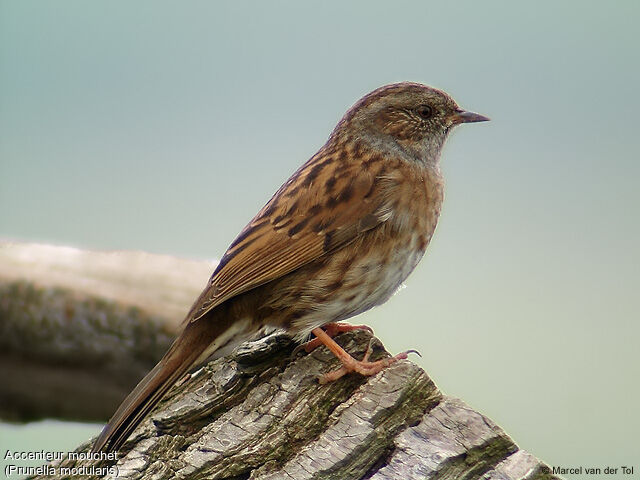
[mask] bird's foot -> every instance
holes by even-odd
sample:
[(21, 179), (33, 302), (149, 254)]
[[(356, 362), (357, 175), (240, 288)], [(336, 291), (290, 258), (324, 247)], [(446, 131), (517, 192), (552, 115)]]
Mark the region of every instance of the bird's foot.
[(333, 340), (324, 330), (317, 328), (313, 332), (321, 343), (327, 346), (332, 353), (343, 363), (340, 368), (322, 375), (319, 379), (320, 384), (324, 384), (332, 382), (351, 372), (356, 372), (366, 376), (371, 376), (381, 371), (399, 360), (406, 359), (409, 353), (415, 353), (419, 355), (419, 351), (409, 350), (388, 358), (373, 362), (368, 361), (373, 349), (374, 338), (371, 339), (364, 356), (362, 360), (356, 360)]
[[(373, 334), (372, 328), (366, 325), (353, 325), (346, 323), (331, 322), (320, 328), (331, 338), (332, 338), (341, 333), (357, 330), (366, 330)], [(316, 334), (316, 338), (315, 338), (296, 347), (292, 353), (291, 357), (295, 357), (302, 349), (308, 354), (320, 346), (325, 345)], [(313, 332), (315, 335), (315, 333), (316, 328)]]

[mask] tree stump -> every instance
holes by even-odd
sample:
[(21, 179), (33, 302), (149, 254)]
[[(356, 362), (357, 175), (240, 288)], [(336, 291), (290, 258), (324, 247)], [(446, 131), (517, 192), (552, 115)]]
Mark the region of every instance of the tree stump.
[[(405, 359), (371, 378), (350, 374), (331, 384), (320, 385), (316, 377), (340, 365), (325, 347), (308, 354), (293, 354), (295, 344), (281, 332), (273, 332), (258, 340), (241, 346), (231, 355), (212, 362), (179, 382), (128, 439), (115, 459), (88, 459), (91, 440), (77, 448), (75, 457), (51, 463), (52, 472), (33, 478), (176, 479), (391, 479), (466, 478), (499, 479), (553, 479), (548, 467), (516, 445), (496, 424), (460, 401), (442, 394), (421, 367)], [(0, 372), (14, 371), (0, 397), (0, 416), (23, 420), (53, 416), (60, 418), (105, 420), (140, 377), (159, 359), (175, 331), (177, 314), (164, 317), (135, 303), (142, 295), (129, 293), (100, 296), (101, 289), (86, 289), (87, 282), (68, 280), (86, 275), (86, 265), (68, 263), (64, 283), (45, 273), (52, 263), (35, 279), (31, 267), (14, 259), (31, 249), (46, 257), (57, 250), (46, 245), (0, 245)], [(93, 255), (103, 259), (103, 276), (98, 268), (91, 271), (106, 285), (148, 269), (158, 274), (158, 265), (171, 265), (154, 287), (152, 282), (145, 287), (159, 298), (171, 298), (173, 275), (184, 261), (184, 271), (194, 267), (194, 262), (151, 255), (136, 265), (140, 272), (131, 274), (131, 258), (145, 254), (119, 252), (117, 266), (105, 260), (110, 254), (77, 251), (88, 264)], [(363, 355), (372, 336), (364, 330), (339, 335), (335, 340), (356, 357)], [(55, 375), (29, 409), (17, 408), (28, 386), (39, 385), (49, 375)], [(81, 406), (113, 392), (100, 409)], [(379, 341), (374, 341), (373, 359), (388, 355)], [(179, 299), (170, 311), (180, 312)], [(22, 388), (11, 388), (14, 381), (23, 384)], [(184, 283), (174, 287), (185, 292)]]

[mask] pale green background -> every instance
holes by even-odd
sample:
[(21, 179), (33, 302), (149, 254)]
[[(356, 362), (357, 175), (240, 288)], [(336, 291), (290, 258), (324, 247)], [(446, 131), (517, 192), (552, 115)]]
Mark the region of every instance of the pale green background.
[[(319, 148), (343, 112), (362, 95), (383, 84), (403, 80), (421, 81), (446, 89), (466, 108), (491, 116), (492, 123), (461, 127), (451, 138), (443, 157), (448, 193), (439, 227), (427, 255), (402, 292), (386, 305), (357, 319), (372, 325), (392, 352), (416, 347), (424, 356), (418, 359), (444, 392), (461, 398), (499, 423), (521, 446), (553, 465), (633, 465), (640, 474), (639, 295), (640, 242), (638, 117), (640, 113), (639, 2), (294, 2), (60, 2), (2, 1), (0, 9), (0, 237), (102, 249), (137, 249), (200, 258), (219, 257), (232, 239), (288, 175)], [(56, 422), (37, 427), (0, 427), (0, 452), (10, 449), (70, 448), (97, 431), (97, 426), (76, 430)]]

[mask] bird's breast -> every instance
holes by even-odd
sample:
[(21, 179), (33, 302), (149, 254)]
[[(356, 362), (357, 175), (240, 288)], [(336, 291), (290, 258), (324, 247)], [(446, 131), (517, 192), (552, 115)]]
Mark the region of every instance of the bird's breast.
[(405, 177), (397, 176), (392, 184), (387, 177), (391, 214), (385, 222), (372, 230), (365, 232), (353, 242), (286, 276), (270, 288), (268, 311), (273, 313), (268, 323), (275, 323), (302, 337), (311, 330), (326, 323), (344, 320), (385, 302), (395, 293), (422, 258), (434, 232), (440, 212), (443, 196), (443, 184), (440, 175), (417, 175), (413, 172), (407, 172)]
[(405, 183), (398, 189), (399, 193), (393, 212), (388, 221), (368, 238), (363, 238), (363, 243), (369, 242), (370, 246), (363, 245), (363, 250), (369, 253), (360, 257), (355, 263), (357, 273), (359, 264), (363, 264), (369, 273), (367, 282), (376, 286), (366, 303), (371, 306), (383, 303), (394, 294), (421, 260), (434, 233), (440, 213), (443, 197), (443, 185), (440, 177), (422, 179), (418, 177), (415, 181)]

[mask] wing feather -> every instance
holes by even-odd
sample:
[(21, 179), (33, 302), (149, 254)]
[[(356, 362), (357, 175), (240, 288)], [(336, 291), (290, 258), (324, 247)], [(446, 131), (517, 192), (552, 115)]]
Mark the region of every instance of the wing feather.
[(320, 152), (302, 167), (286, 182), (232, 243), (212, 275), (207, 286), (190, 310), (184, 322), (194, 321), (228, 299), (287, 274), (317, 259), (328, 252), (341, 248), (355, 240), (360, 234), (377, 226), (388, 219), (391, 213), (391, 206), (384, 192), (383, 182), (376, 181), (385, 169), (381, 159), (372, 159), (364, 169), (362, 164), (349, 164), (344, 161), (330, 161)]

